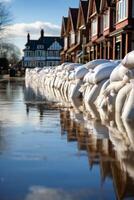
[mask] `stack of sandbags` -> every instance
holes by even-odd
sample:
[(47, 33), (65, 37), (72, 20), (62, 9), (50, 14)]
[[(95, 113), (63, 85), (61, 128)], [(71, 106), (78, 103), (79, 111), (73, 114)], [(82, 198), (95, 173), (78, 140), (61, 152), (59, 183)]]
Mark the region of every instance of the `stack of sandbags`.
[(114, 62), (107, 62), (109, 63), (104, 63), (97, 66), (92, 70), (91, 68), (88, 74), (86, 74), (86, 76), (84, 78), (86, 82), (88, 82), (92, 84), (96, 84), (104, 80), (104, 79), (108, 79), (110, 77), (111, 73), (115, 68), (118, 64), (117, 64)]
[(82, 95), (81, 94), (79, 90), (81, 86), (83, 83), (83, 77), (88, 73), (88, 69), (81, 65), (81, 66), (78, 67), (74, 69), (71, 73), (69, 77), (69, 81), (68, 94), (68, 98), (71, 102), (74, 99), (78, 98)]
[(83, 66), (88, 69), (93, 69), (97, 66), (101, 64), (110, 62), (110, 60), (104, 59), (96, 59), (98, 60), (94, 60), (87, 62), (89, 63), (84, 64)]
[(102, 64), (111, 63), (109, 60), (103, 59), (96, 59), (98, 60), (94, 60), (89, 62), (84, 65), (82, 65), (90, 71), (85, 75), (83, 80), (84, 84), (84, 86), (83, 84), (80, 90), (82, 94), (83, 98), (87, 98), (86, 97), (85, 93), (89, 93), (91, 89), (92, 88), (95, 81), (95, 79), (93, 80), (94, 82), (89, 81), (91, 75), (92, 78), (93, 76), (94, 71), (95, 73), (94, 69), (98, 66)]
[(119, 63), (114, 62), (110, 61), (112, 62), (106, 62), (97, 66), (93, 69), (90, 69), (89, 71), (84, 78), (84, 80), (86, 87), (84, 93), (84, 102), (86, 110), (92, 113), (92, 117), (96, 118), (97, 116), (98, 118), (98, 113), (96, 109), (96, 101), (99, 95), (102, 88), (104, 88), (103, 85), (105, 85), (110, 76), (110, 75), (114, 68), (115, 69), (118, 64)]
[[(125, 120), (133, 120), (134, 118), (134, 51), (128, 53), (122, 61), (112, 72), (110, 76), (110, 82), (106, 85), (105, 90), (101, 92), (101, 96), (99, 96), (97, 100), (97, 104), (98, 108), (103, 109), (107, 109), (107, 112), (115, 113), (115, 116), (117, 125), (120, 124), (120, 117)], [(120, 128), (121, 126), (117, 127), (121, 130)]]

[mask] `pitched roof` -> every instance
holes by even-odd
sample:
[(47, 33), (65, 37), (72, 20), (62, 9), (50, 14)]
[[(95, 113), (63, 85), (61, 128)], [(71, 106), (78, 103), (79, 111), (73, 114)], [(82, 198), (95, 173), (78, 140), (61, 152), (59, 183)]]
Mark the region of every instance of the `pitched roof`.
[[(90, 14), (91, 16), (94, 9), (95, 11), (95, 12), (99, 13), (100, 9), (100, 4), (101, 0), (89, 0), (88, 8), (87, 21), (88, 22), (89, 17), (90, 19)], [(93, 7), (94, 6), (96, 7)]]
[(86, 1), (81, 1), (81, 5), (84, 17), (85, 23), (87, 19), (88, 9), (88, 3), (90, 2)]
[(63, 15), (62, 19), (62, 23), (61, 34), (62, 37), (67, 31), (67, 27), (68, 17), (64, 17)]
[(69, 15), (70, 15), (73, 27), (74, 30), (76, 30), (77, 23), (78, 15), (78, 8), (69, 8)]
[(29, 50), (34, 50), (32, 51), (36, 50), (38, 45), (44, 45), (44, 50), (47, 50), (56, 40), (63, 48), (63, 42), (64, 44), (63, 39), (59, 38), (61, 37), (55, 36), (43, 36), (45, 37), (41, 37), (37, 40), (29, 40), (26, 44), (25, 46), (28, 47), (29, 45)]
[(78, 28), (82, 25), (86, 26), (84, 25), (86, 25), (88, 10), (88, 1), (80, 1), (78, 14), (77, 27)]
[(101, 11), (106, 7), (111, 7), (115, 6), (115, 2), (112, 0), (101, 0), (100, 5), (100, 11)]
[(100, 4), (101, 0), (95, 0), (96, 5), (96, 9), (99, 14), (100, 7)]

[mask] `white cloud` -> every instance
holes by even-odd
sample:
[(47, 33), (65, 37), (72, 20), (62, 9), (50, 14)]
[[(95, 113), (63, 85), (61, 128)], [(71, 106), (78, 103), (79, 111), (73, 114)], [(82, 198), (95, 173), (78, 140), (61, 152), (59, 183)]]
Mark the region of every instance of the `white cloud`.
[(32, 186), (29, 190), (29, 192), (26, 197), (25, 200), (71, 200), (92, 199), (102, 199), (102, 197), (103, 195), (101, 190), (97, 190), (92, 188), (93, 189), (86, 188), (88, 189), (80, 189), (79, 191), (75, 190), (67, 191), (60, 189), (48, 188), (40, 186)]
[(48, 22), (36, 21), (37, 22), (29, 23), (19, 23), (11, 25), (8, 28), (8, 32), (7, 34), (11, 37), (9, 38), (22, 37), (24, 38), (25, 36), (26, 38), (27, 32), (31, 33), (31, 37), (36, 38), (38, 38), (40, 35), (40, 29), (44, 28), (45, 35), (60, 35), (60, 29), (61, 27), (59, 26)]
[(49, 189), (41, 187), (32, 187), (30, 190), (30, 194), (27, 195), (26, 200), (38, 200), (36, 199), (41, 200), (64, 200), (62, 199), (67, 200), (73, 200), (73, 198), (68, 194), (61, 190), (51, 189)]
[(29, 32), (31, 36), (31, 39), (38, 39), (40, 36), (40, 30), (43, 29), (44, 29), (44, 34), (48, 36), (58, 36), (60, 35), (60, 31), (61, 27), (57, 25), (53, 24), (49, 22), (37, 21), (30, 23), (17, 23), (9, 26), (3, 33), (4, 37), (6, 40), (6, 42), (10, 42), (13, 43), (20, 48), (20, 50), (24, 49), (25, 44), (27, 40), (27, 33)]

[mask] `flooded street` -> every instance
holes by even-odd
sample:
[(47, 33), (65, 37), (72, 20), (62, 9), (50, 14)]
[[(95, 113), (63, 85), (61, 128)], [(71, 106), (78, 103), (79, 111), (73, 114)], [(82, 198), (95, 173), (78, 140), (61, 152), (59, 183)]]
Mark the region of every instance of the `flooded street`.
[[(5, 81), (0, 83), (0, 199), (3, 200), (90, 200), (98, 200), (130, 199), (134, 199), (134, 172), (133, 174), (134, 164), (133, 157), (134, 153), (125, 151), (127, 156), (116, 151), (108, 134), (103, 134), (100, 136), (89, 134), (88, 129), (84, 129), (82, 121), (77, 122), (71, 120), (71, 115), (70, 111), (50, 108), (41, 102), (33, 101), (29, 102), (25, 100), (26, 96), (24, 82), (11, 82)], [(101, 127), (101, 124), (97, 124), (97, 127)]]

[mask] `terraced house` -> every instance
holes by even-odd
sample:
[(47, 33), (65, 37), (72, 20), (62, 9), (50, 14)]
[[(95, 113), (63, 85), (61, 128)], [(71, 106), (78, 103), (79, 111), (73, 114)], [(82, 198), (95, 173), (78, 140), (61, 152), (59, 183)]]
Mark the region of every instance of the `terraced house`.
[[(73, 24), (74, 28), (75, 42), (74, 48), (70, 48), (67, 44), (69, 44), (69, 32), (70, 30), (66, 28), (67, 24), (69, 23), (70, 19), (66, 17), (66, 26), (64, 22), (62, 25), (61, 36), (66, 40), (66, 47), (66, 49), (64, 45), (64, 57), (62, 57), (62, 61), (69, 61), (80, 62), (84, 63), (91, 60), (96, 59), (122, 59), (129, 51), (134, 50), (134, 0), (90, 0), (84, 1), (80, 1), (78, 11), (78, 15), (75, 19), (75, 24)], [(76, 55), (73, 58), (69, 56), (70, 50), (72, 55)], [(73, 14), (72, 12), (71, 17), (73, 19), (74, 12)]]
[(60, 64), (61, 62), (60, 52), (63, 47), (63, 39), (59, 38), (61, 37), (53, 36), (44, 36), (44, 31), (42, 28), (40, 38), (37, 40), (31, 40), (30, 38), (30, 34), (27, 35), (27, 42), (25, 46), (24, 52), (23, 65), (25, 67), (30, 67), (32, 68), (37, 67), (52, 66), (56, 66)]

